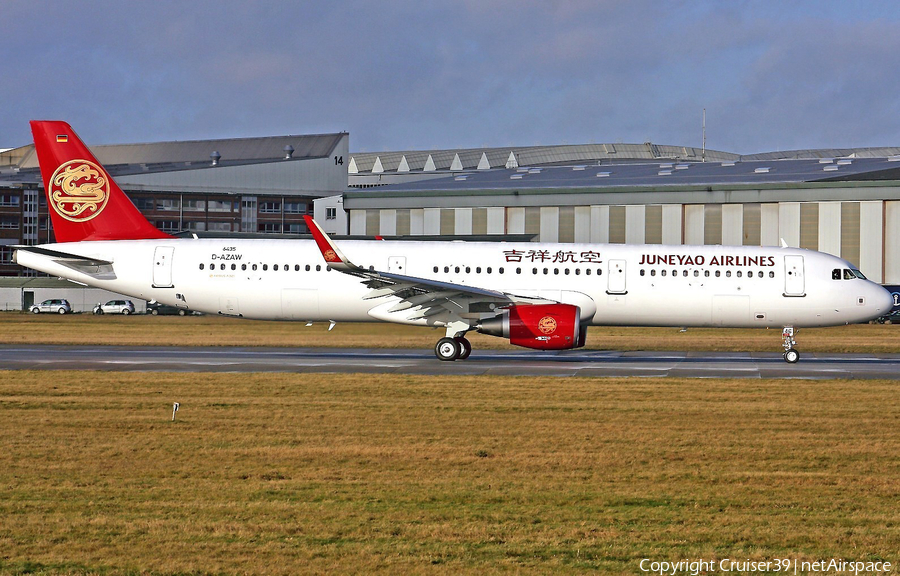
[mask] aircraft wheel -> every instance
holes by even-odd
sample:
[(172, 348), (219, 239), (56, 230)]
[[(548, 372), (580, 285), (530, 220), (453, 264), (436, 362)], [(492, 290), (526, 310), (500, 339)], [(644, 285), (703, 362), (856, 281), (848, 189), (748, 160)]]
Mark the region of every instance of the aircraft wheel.
[(461, 350), (461, 346), (454, 338), (444, 337), (438, 341), (435, 347), (435, 354), (440, 361), (454, 361), (460, 356)]
[(792, 348), (784, 352), (784, 360), (789, 363), (795, 363), (799, 361), (800, 355), (796, 349)]
[(467, 359), (471, 353), (472, 349), (471, 343), (464, 337), (457, 337), (459, 338), (454, 338), (460, 346), (460, 353), (457, 359), (463, 360)]

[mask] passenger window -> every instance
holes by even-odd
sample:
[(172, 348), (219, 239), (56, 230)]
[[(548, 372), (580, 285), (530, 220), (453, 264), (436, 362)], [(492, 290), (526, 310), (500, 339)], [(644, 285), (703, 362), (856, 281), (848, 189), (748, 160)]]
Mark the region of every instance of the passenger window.
[[(317, 272), (321, 271), (321, 265), (316, 265), (316, 270)], [(371, 270), (371, 267), (370, 268)]]
[(236, 270), (236, 264), (231, 264), (231, 269), (232, 271)]
[(602, 269), (600, 268), (597, 269), (597, 274), (598, 276), (602, 275)]
[(521, 268), (516, 268), (516, 274), (521, 274)]
[(546, 275), (549, 273), (549, 269), (548, 268), (544, 268), (543, 270), (543, 274)]
[(661, 272), (661, 276), (665, 277), (667, 275), (667, 271), (664, 269), (662, 269)]
[(252, 270), (255, 271), (258, 269), (258, 265), (257, 264), (253, 264), (252, 266)]
[(642, 276), (645, 276), (645, 270), (643, 269), (641, 269), (639, 273), (641, 277)]
[(307, 264), (306, 266), (305, 264), (305, 271), (309, 272), (311, 270), (311, 266)]
[(242, 264), (241, 267), (242, 271), (246, 271), (247, 267), (247, 265), (246, 264)]
[(444, 268), (444, 273), (449, 273), (449, 268), (450, 267), (446, 266)]
[(226, 265), (223, 263), (221, 264), (220, 265), (220, 270), (224, 270), (226, 269)]
[(580, 269), (575, 269), (575, 275), (580, 275)]
[(265, 264), (263, 266), (263, 271), (267, 271), (268, 270), (268, 266), (269, 265)]
[(457, 266), (454, 268), (454, 272), (458, 274), (460, 272), (460, 268), (461, 267)]
[(538, 274), (538, 270), (537, 268), (533, 268), (533, 274)]
[(774, 279), (775, 275), (774, 271), (770, 271), (769, 273), (769, 277)]
[(483, 271), (482, 270), (481, 267), (476, 267), (476, 273), (479, 274)]
[(491, 274), (492, 273), (492, 269), (493, 268), (489, 267), (488, 266), (486, 270), (487, 274)]
[(505, 268), (501, 267), (498, 270), (499, 275), (504, 273), (504, 269)]
[(737, 270), (736, 275), (738, 278), (742, 277), (742, 272)]
[(591, 273), (591, 269), (586, 269), (585, 274), (589, 276)]
[(704, 274), (705, 277), (709, 277), (710, 275), (710, 271), (705, 269)]
[(554, 275), (558, 275), (559, 274), (559, 270), (558, 268), (554, 268)]
[(204, 270), (204, 264), (202, 263), (199, 264), (199, 269), (202, 270)]
[(465, 269), (465, 271), (468, 275), (471, 271), (471, 268), (467, 266)]
[(732, 273), (731, 273), (730, 269), (729, 271), (726, 271), (725, 276), (730, 278)]
[(279, 269), (279, 265), (275, 264), (274, 266), (273, 264), (273, 271), (278, 271)]
[(686, 270), (684, 270), (682, 275), (685, 277), (689, 276), (688, 275), (688, 271)]
[(650, 274), (650, 276), (656, 276), (656, 271), (655, 269), (651, 269)]
[(295, 265), (294, 268), (295, 271), (300, 271), (300, 265)]
[(700, 273), (699, 274), (699, 270), (695, 270), (694, 273), (694, 277), (699, 277)]

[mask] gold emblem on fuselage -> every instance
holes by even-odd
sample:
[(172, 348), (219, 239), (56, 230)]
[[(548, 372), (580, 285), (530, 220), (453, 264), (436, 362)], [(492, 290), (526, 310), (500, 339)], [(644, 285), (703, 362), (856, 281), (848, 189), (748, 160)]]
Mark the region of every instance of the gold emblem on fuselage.
[(335, 262), (339, 261), (339, 259), (334, 250), (328, 250), (324, 252), (323, 256), (326, 262)]
[(84, 222), (92, 219), (101, 213), (109, 199), (110, 191), (109, 182), (102, 168), (89, 161), (83, 160), (71, 160), (61, 165), (53, 174), (49, 181), (50, 190), (48, 195), (50, 199), (50, 203), (58, 214), (67, 220), (74, 222)]
[(556, 331), (557, 327), (557, 322), (553, 317), (549, 316), (544, 316), (538, 323), (538, 328), (543, 334), (547, 335), (551, 334)]

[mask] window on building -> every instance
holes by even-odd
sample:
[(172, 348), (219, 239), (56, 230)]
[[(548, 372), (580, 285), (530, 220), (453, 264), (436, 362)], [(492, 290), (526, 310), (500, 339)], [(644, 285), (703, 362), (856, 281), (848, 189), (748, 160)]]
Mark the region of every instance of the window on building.
[(0, 195), (0, 206), (7, 207), (19, 207), (21, 200), (20, 196), (11, 194), (6, 194), (4, 195)]
[(176, 232), (180, 231), (179, 221), (165, 220), (163, 221), (157, 221), (155, 226), (159, 229), (164, 232)]
[(307, 211), (306, 203), (300, 202), (284, 202), (284, 212), (292, 214), (305, 214)]
[(232, 211), (232, 202), (230, 201), (211, 200), (207, 202), (209, 212), (228, 212)]
[(258, 223), (258, 231), (264, 233), (281, 233), (282, 229), (281, 227), (281, 223), (275, 222), (268, 222), (264, 223)]
[(206, 210), (206, 201), (204, 200), (188, 199), (183, 201), (183, 211), (200, 211), (202, 212)]
[(259, 213), (281, 213), (281, 202), (260, 202), (259, 205)]
[(326, 220), (335, 220), (336, 218), (336, 208), (334, 207), (327, 207), (326, 210)]
[(17, 229), (20, 227), (19, 218), (15, 216), (4, 216), (0, 218), (0, 229)]

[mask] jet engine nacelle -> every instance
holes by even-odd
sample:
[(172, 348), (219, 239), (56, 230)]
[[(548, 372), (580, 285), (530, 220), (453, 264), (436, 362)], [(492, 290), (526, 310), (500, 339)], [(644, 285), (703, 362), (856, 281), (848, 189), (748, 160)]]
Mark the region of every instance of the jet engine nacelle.
[(531, 305), (513, 305), (498, 316), (483, 320), (476, 331), (486, 334), (507, 338), (515, 345), (539, 350), (558, 350), (575, 348), (584, 346), (587, 326), (581, 326), (579, 306), (567, 304), (553, 304)]

